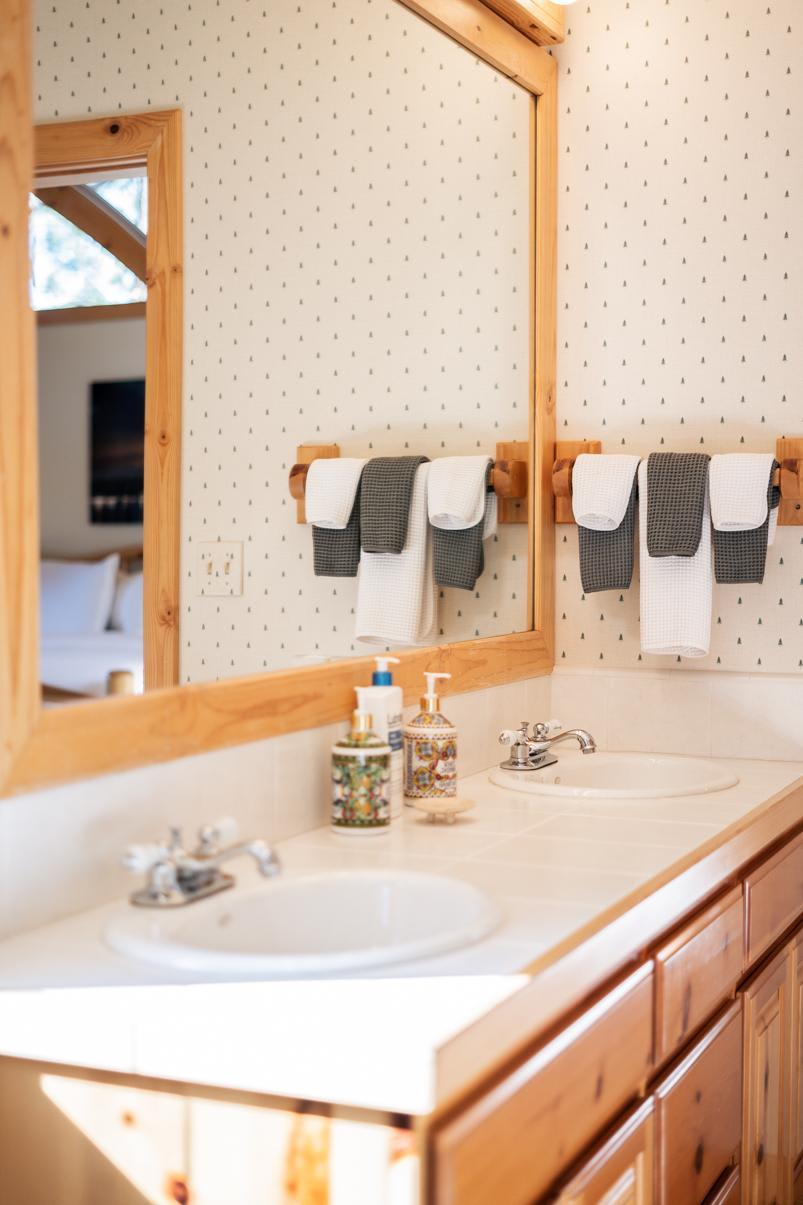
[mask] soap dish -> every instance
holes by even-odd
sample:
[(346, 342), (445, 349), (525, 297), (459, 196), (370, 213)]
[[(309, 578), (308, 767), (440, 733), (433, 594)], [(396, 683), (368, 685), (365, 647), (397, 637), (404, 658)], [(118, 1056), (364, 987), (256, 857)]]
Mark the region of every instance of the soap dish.
[(428, 821), (436, 823), (440, 818), (449, 824), (454, 823), (457, 815), (470, 810), (476, 806), (475, 801), (456, 797), (417, 798), (413, 804), (415, 809), (426, 814)]

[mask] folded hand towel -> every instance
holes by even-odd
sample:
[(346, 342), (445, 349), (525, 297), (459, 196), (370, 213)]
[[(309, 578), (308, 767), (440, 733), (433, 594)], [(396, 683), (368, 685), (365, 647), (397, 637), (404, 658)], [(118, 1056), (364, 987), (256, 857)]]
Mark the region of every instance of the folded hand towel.
[(359, 508), (359, 486), (365, 460), (355, 458), (315, 459), (308, 470), (305, 491), (305, 515), (307, 524), (313, 525), (314, 572), (316, 576), (353, 577), (357, 575), (360, 549)]
[(648, 550), (649, 476), (648, 463), (642, 462), (639, 469), (640, 595), (641, 647), (644, 653), (694, 657), (705, 656), (709, 651), (712, 608), (712, 575), (710, 510), (707, 491), (704, 492), (697, 554), (693, 556), (654, 558)]
[[(707, 454), (693, 453), (651, 453), (648, 459), (646, 476), (649, 483), (649, 507), (646, 517), (647, 546), (650, 557), (692, 557), (697, 553), (701, 540), (703, 511), (708, 512), (708, 472), (710, 459)], [(643, 510), (645, 493), (641, 491)]]
[(435, 636), (437, 623), (436, 594), (433, 572), (433, 552), (427, 510), (427, 480), (431, 465), (424, 463), (417, 468), (410, 502), (406, 544), (401, 554), (374, 554), (363, 551), (360, 562), (357, 603), (356, 638), (367, 643), (382, 644), (421, 645), (431, 643)]
[[(780, 499), (780, 488), (772, 483), (778, 464), (771, 455), (761, 468), (764, 484), (764, 520), (750, 530), (745, 528), (713, 530), (715, 575), (716, 581), (721, 584), (737, 584), (762, 583), (764, 578), (771, 525), (774, 533), (777, 523), (777, 510)], [(725, 514), (735, 514), (739, 504), (728, 507)], [(754, 503), (750, 512), (754, 517), (759, 508)], [(714, 500), (713, 483), (712, 477), (712, 512)], [(751, 487), (747, 492), (751, 494), (755, 492)], [(746, 506), (742, 513), (748, 513)]]
[(485, 508), (487, 473), (493, 461), (487, 456), (475, 455), (439, 458), (432, 462), (428, 487), (428, 506), (429, 520), (433, 527), (446, 530), (461, 530), (473, 528), (483, 519)]
[(712, 456), (709, 483), (712, 525), (716, 531), (744, 532), (759, 528), (768, 519), (768, 478), (778, 465), (772, 453), (764, 454), (737, 453)]
[(619, 528), (630, 506), (636, 474), (640, 460), (638, 456), (621, 454), (603, 455), (580, 454), (576, 459), (572, 474), (572, 501), (573, 513), (578, 526), (600, 532), (613, 531)]
[(364, 468), (362, 477), (360, 515), (362, 548), (364, 552), (400, 554), (405, 546), (411, 500), (418, 467), (429, 459), (423, 456), (407, 456), (394, 458), (383, 457), (370, 460)]
[[(430, 522), (433, 526), (434, 570), (437, 586), (473, 590), (484, 569), (484, 554), (483, 541), (495, 534), (497, 518), (496, 495), (489, 487), (489, 478), (493, 463), (489, 457), (458, 457), (434, 461), (430, 470), (428, 489), (428, 505)], [(463, 517), (480, 515), (471, 527), (462, 526)], [(478, 511), (474, 494), (482, 501), (482, 510)], [(441, 477), (433, 492), (433, 478), (437, 476)], [(472, 494), (470, 510), (467, 504), (468, 494)], [(474, 462), (467, 467), (462, 461)], [(437, 473), (438, 465), (446, 467)]]
[(638, 483), (635, 475), (631, 485), (630, 499), (623, 518), (616, 530), (593, 530), (578, 524), (579, 557), (582, 586), (584, 593), (629, 589), (633, 575), (636, 512), (638, 501)]

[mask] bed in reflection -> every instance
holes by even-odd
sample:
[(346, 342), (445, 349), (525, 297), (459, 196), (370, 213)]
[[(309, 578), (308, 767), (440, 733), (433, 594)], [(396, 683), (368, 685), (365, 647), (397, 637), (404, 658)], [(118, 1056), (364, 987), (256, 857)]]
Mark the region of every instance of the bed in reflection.
[(125, 548), (108, 554), (80, 557), (43, 557), (40, 567), (40, 675), (43, 701), (52, 704), (102, 697), (112, 694), (137, 694), (143, 691), (143, 641), (142, 548)]

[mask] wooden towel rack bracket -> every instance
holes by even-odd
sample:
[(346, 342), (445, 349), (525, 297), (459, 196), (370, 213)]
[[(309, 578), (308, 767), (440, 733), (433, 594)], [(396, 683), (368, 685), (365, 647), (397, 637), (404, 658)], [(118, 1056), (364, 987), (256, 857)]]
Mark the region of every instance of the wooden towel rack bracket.
[[(500, 502), (498, 518), (499, 523), (526, 523), (529, 469), (528, 456), (528, 445), (526, 441), (513, 441), (497, 444), (491, 479), (491, 484)], [(337, 458), (341, 455), (338, 444), (316, 445), (306, 444), (297, 447), (297, 461), (292, 467), (289, 474), (289, 489), (291, 496), (297, 503), (297, 522), (305, 523), (304, 501), (307, 475), (313, 460)]]
[[(780, 487), (781, 497), (778, 521), (780, 525), (803, 526), (803, 438), (779, 438), (776, 442), (775, 456), (780, 466), (775, 475), (774, 482)], [(602, 445), (600, 441), (558, 441), (555, 448), (556, 457), (553, 465), (552, 482), (555, 499), (555, 522), (563, 524), (574, 523), (572, 507), (572, 476), (575, 459), (582, 454), (602, 454)]]

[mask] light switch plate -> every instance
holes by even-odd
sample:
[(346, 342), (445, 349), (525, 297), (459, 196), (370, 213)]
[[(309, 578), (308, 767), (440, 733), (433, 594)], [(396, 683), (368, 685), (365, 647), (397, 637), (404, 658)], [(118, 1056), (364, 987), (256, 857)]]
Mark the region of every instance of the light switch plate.
[(207, 596), (238, 596), (243, 594), (243, 543), (239, 541), (200, 542), (197, 546), (197, 594)]

